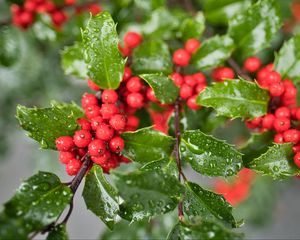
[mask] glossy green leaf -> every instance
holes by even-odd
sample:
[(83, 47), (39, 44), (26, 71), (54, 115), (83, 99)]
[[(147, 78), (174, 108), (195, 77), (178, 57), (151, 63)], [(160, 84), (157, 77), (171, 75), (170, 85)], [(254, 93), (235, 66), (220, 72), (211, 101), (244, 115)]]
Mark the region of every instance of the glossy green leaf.
[(72, 197), (72, 193), (69, 187), (61, 183), (59, 179), (55, 174), (46, 172), (39, 172), (38, 174), (34, 175), (22, 183), (12, 199), (5, 203), (4, 207), (5, 207), (4, 211), (7, 216), (11, 218), (18, 218), (24, 220), (25, 224), (26, 230), (31, 231), (35, 231), (42, 230), (46, 226), (56, 220), (64, 210), (69, 203)]
[(0, 239), (6, 240), (7, 239), (13, 239), (24, 240), (28, 239), (28, 235), (30, 231), (30, 229), (26, 229), (24, 220), (19, 218), (14, 218), (7, 216), (3, 213), (0, 213)]
[(130, 221), (136, 221), (162, 214), (169, 212), (174, 209), (177, 205), (183, 190), (182, 186), (176, 177), (158, 170), (146, 171), (139, 171), (139, 170), (127, 174), (117, 173), (114, 174), (115, 179), (115, 183), (124, 201), (120, 206), (120, 215), (121, 217)]
[(196, 67), (203, 70), (204, 69), (212, 68), (222, 64), (230, 57), (232, 52), (233, 52), (235, 46), (233, 41), (230, 37), (226, 35), (220, 36), (217, 35), (204, 41), (202, 45), (198, 50), (192, 57), (192, 64)]
[(49, 232), (49, 233), (46, 239), (47, 240), (67, 240), (69, 239), (68, 234), (66, 230), (66, 225), (64, 224), (60, 224), (56, 226)]
[(191, 221), (196, 218), (200, 217), (205, 220), (218, 220), (223, 221), (229, 224), (233, 227), (237, 227), (237, 223), (234, 218), (232, 214), (233, 207), (227, 202), (223, 196), (207, 190), (192, 182), (185, 182), (186, 190), (183, 200), (183, 208), (184, 212)]
[(172, 67), (171, 56), (169, 50), (168, 45), (162, 41), (158, 40), (152, 40), (150, 41), (144, 41), (141, 45), (134, 49), (132, 57), (132, 66), (131, 64), (132, 69), (136, 74), (151, 73), (161, 73), (168, 74), (172, 72)]
[(82, 43), (78, 42), (77, 41), (74, 45), (65, 47), (61, 54), (62, 58), (62, 66), (66, 75), (72, 75), (83, 79), (87, 78), (87, 66), (84, 60), (83, 51), (83, 47)]
[(162, 160), (154, 161), (150, 162), (142, 166), (140, 169), (144, 171), (155, 170), (163, 171), (164, 172), (174, 176), (177, 178), (178, 176), (178, 169), (176, 161), (174, 157), (172, 155), (168, 161), (160, 161)]
[(118, 88), (121, 81), (122, 81), (125, 63), (126, 62), (122, 57), (119, 52), (118, 47), (118, 35), (116, 31), (116, 26), (113, 20), (108, 12), (103, 12), (99, 14), (91, 17), (84, 31), (82, 33), (84, 50), (84, 57), (88, 67), (88, 75), (100, 88), (105, 89), (114, 89)]
[(64, 103), (52, 102), (50, 108), (26, 108), (25, 106), (17, 105), (17, 117), (21, 126), (24, 130), (28, 131), (28, 136), (39, 142), (41, 147), (45, 149), (51, 148), (56, 150), (55, 143), (57, 137), (70, 135), (71, 137), (79, 127), (76, 120), (84, 115), (82, 111), (75, 103), (68, 104)]
[(165, 104), (169, 104), (174, 103), (178, 95), (179, 91), (179, 89), (178, 88), (169, 77), (165, 76), (162, 74), (143, 74), (139, 76), (144, 79), (150, 86), (153, 90), (157, 99), (162, 103)]
[(110, 229), (112, 229), (116, 221), (118, 215), (119, 207), (118, 201), (119, 201), (117, 192), (110, 184), (103, 175), (103, 171), (101, 167), (97, 165), (94, 165), (87, 175), (83, 192), (83, 197), (85, 201), (87, 208), (100, 218)]
[(275, 55), (275, 70), (279, 72), (281, 75), (283, 79), (288, 78), (297, 83), (300, 79), (300, 34), (299, 34), (297, 35), (296, 35), (284, 44), (282, 48), (280, 49), (279, 53)]
[(270, 41), (275, 35), (281, 27), (281, 22), (279, 10), (277, 4), (275, 0), (260, 0), (255, 4), (250, 7), (245, 11), (238, 14), (231, 19), (230, 18), (229, 25), (228, 34), (232, 37), (237, 47), (238, 54), (244, 57), (255, 55), (257, 53), (270, 45)]
[(239, 13), (243, 12), (246, 9), (251, 5), (251, 1), (249, 0), (217, 0), (219, 1), (211, 0), (203, 0), (203, 9), (205, 16), (206, 20), (211, 24), (216, 25), (227, 25), (229, 20), (234, 16)]
[(154, 161), (168, 159), (172, 152), (175, 141), (172, 137), (166, 135), (158, 131), (154, 130), (150, 127), (138, 130), (134, 132), (125, 132), (121, 134), (121, 135), (125, 142), (125, 146), (122, 152), (123, 155), (132, 160), (136, 162), (143, 163), (148, 163)]
[(194, 17), (190, 18), (185, 18), (185, 19), (181, 24), (179, 30), (180, 36), (184, 42), (191, 38), (196, 38), (196, 39), (200, 38), (205, 28), (205, 20), (202, 12), (198, 12)]
[(189, 224), (185, 223), (180, 223), (176, 224), (168, 235), (167, 240), (182, 240), (199, 239), (226, 240), (238, 240), (243, 239), (243, 234), (232, 231), (226, 228), (220, 224), (216, 222), (212, 221), (200, 221), (199, 219), (198, 223)]
[(228, 177), (236, 174), (242, 167), (242, 154), (237, 151), (234, 147), (226, 143), (211, 136), (207, 135), (203, 133), (199, 130), (190, 130), (183, 133), (181, 137), (180, 148), (180, 155), (182, 159), (189, 162), (194, 170), (204, 175), (213, 176), (219, 176)]
[(261, 88), (255, 83), (241, 79), (235, 79), (233, 80), (227, 80), (223, 82), (213, 84), (212, 86), (208, 87), (202, 92), (199, 95), (197, 99), (197, 103), (202, 106), (211, 107), (215, 109), (219, 115), (223, 115), (228, 117), (235, 118), (239, 117), (244, 118), (252, 118), (264, 115), (267, 113), (269, 97), (268, 91)]
[(274, 179), (282, 179), (294, 176), (300, 172), (299, 168), (294, 164), (293, 159), (294, 154), (291, 143), (286, 143), (284, 144), (275, 144), (271, 147), (263, 154), (247, 164), (246, 167), (250, 168), (264, 175), (272, 176)]

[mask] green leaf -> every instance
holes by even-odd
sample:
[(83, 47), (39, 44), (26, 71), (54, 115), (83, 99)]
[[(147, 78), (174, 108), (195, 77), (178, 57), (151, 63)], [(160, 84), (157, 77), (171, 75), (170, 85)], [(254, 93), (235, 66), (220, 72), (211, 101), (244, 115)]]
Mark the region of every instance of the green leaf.
[(182, 159), (188, 161), (191, 165), (194, 170), (204, 175), (213, 176), (221, 176), (226, 177), (234, 175), (242, 168), (242, 154), (237, 151), (234, 147), (226, 143), (211, 136), (207, 135), (203, 133), (199, 130), (190, 130), (183, 133), (181, 137), (180, 148), (180, 154)]
[(275, 55), (275, 70), (279, 72), (281, 74), (282, 78), (288, 78), (294, 81), (294, 82), (298, 82), (300, 79), (300, 34), (298, 34), (285, 43), (281, 49), (280, 49), (279, 53)]
[(0, 47), (1, 45), (0, 52), (0, 65), (7, 67), (11, 67), (13, 65), (19, 60), (20, 54), (20, 45), (21, 43), (17, 33), (15, 32), (16, 30), (12, 28), (5, 27), (0, 29)]
[(236, 240), (243, 239), (243, 234), (232, 231), (213, 221), (200, 221), (197, 223), (192, 224), (180, 223), (176, 224), (169, 234), (168, 235), (167, 240), (181, 240), (200, 239), (225, 240)]
[(84, 60), (83, 51), (83, 44), (77, 41), (74, 45), (65, 47), (61, 54), (62, 58), (62, 66), (66, 75), (72, 75), (83, 79), (87, 78), (87, 66)]
[(223, 82), (213, 84), (212, 86), (208, 87), (202, 92), (199, 95), (196, 102), (200, 105), (208, 107), (212, 107), (216, 110), (219, 115), (221, 115), (233, 118), (239, 117), (244, 118), (253, 118), (267, 114), (269, 96), (268, 92), (264, 89), (261, 88), (255, 83), (241, 79), (234, 79), (232, 80), (227, 80)]
[(113, 229), (114, 224), (116, 223), (116, 219), (118, 215), (119, 207), (118, 201), (119, 201), (117, 192), (109, 183), (106, 179), (103, 174), (102, 168), (98, 165), (94, 165), (87, 175), (83, 192), (83, 197), (85, 201), (87, 208), (100, 218), (110, 229)]
[(121, 134), (121, 135), (125, 142), (125, 146), (122, 152), (124, 156), (136, 162), (143, 163), (143, 164), (148, 163), (153, 161), (169, 159), (170, 154), (171, 155), (175, 141), (172, 137), (166, 135), (158, 131), (153, 130), (151, 126), (147, 128), (143, 128), (134, 132), (125, 132)]
[(0, 239), (4, 239), (2, 240), (9, 239), (13, 239), (24, 240), (28, 239), (29, 229), (26, 229), (24, 220), (17, 218), (12, 218), (7, 216), (3, 213), (0, 213)]
[(155, 170), (163, 171), (164, 172), (174, 176), (177, 178), (178, 176), (178, 169), (175, 158), (172, 156), (171, 156), (168, 161), (160, 161), (162, 160), (154, 161), (150, 162), (142, 166), (140, 169), (144, 171)]
[(202, 45), (198, 50), (192, 57), (192, 64), (196, 67), (203, 70), (203, 69), (207, 69), (215, 67), (219, 65), (222, 65), (231, 55), (234, 49), (234, 42), (228, 35), (220, 36), (217, 35), (204, 41)]
[(139, 76), (144, 79), (150, 86), (153, 90), (157, 99), (162, 103), (165, 104), (169, 104), (174, 103), (178, 95), (179, 91), (178, 87), (176, 87), (172, 80), (166, 76), (162, 74), (143, 74)]
[(132, 57), (132, 63), (131, 67), (135, 74), (152, 73), (159, 73), (170, 74), (172, 71), (172, 67), (171, 56), (169, 50), (168, 45), (162, 41), (158, 40), (153, 40), (149, 41), (144, 41), (141, 45), (134, 49)]
[(74, 103), (69, 104), (63, 103), (52, 102), (52, 103), (50, 108), (26, 108), (25, 106), (17, 105), (17, 117), (21, 126), (24, 130), (28, 131), (28, 136), (39, 142), (41, 147), (45, 149), (51, 148), (52, 149), (56, 149), (55, 145), (55, 141), (58, 137), (67, 135), (72, 136), (78, 128), (77, 119), (83, 116), (82, 110)]
[(219, 1), (211, 0), (204, 0), (203, 6), (203, 10), (205, 15), (206, 20), (211, 24), (216, 25), (227, 25), (229, 20), (234, 16), (239, 13), (241, 13), (251, 5), (251, 1), (249, 0), (217, 0)]
[(200, 217), (205, 220), (218, 220), (223, 221), (229, 224), (233, 227), (237, 227), (237, 223), (234, 218), (232, 214), (233, 207), (227, 202), (223, 196), (210, 191), (204, 189), (195, 183), (191, 182), (185, 182), (186, 190), (183, 200), (183, 208), (184, 212), (191, 221), (196, 218)]
[(131, 221), (137, 221), (157, 215), (166, 213), (173, 210), (176, 207), (181, 195), (183, 188), (177, 178), (173, 176), (158, 170), (146, 171), (138, 171), (140, 170), (126, 174), (114, 173), (115, 183), (121, 195), (125, 202), (120, 205), (120, 216), (125, 219)]
[(46, 239), (47, 240), (67, 240), (69, 239), (66, 229), (66, 225), (64, 224), (60, 224), (56, 226), (49, 232), (49, 233)]
[(281, 22), (279, 10), (277, 4), (275, 0), (260, 0), (255, 4), (248, 8), (247, 10), (236, 15), (229, 21), (229, 26), (228, 33), (233, 39), (237, 47), (238, 54), (244, 57), (255, 55), (257, 53), (270, 45), (270, 41), (275, 35), (281, 27)]
[(26, 230), (31, 231), (36, 231), (40, 230), (57, 219), (69, 203), (72, 197), (72, 193), (70, 188), (61, 183), (59, 179), (55, 174), (46, 172), (39, 172), (38, 174), (34, 175), (22, 183), (13, 198), (3, 205), (5, 207), (4, 211), (7, 216), (11, 218), (18, 218), (24, 220), (25, 224)]
[(180, 35), (184, 42), (191, 38), (196, 38), (196, 39), (200, 38), (205, 28), (205, 20), (202, 12), (198, 12), (193, 18), (185, 18), (184, 20), (181, 24), (179, 30)]
[(118, 36), (116, 30), (116, 26), (113, 20), (108, 12), (101, 12), (103, 13), (91, 17), (84, 31), (82, 33), (84, 50), (84, 57), (88, 67), (88, 75), (100, 88), (105, 89), (114, 89), (118, 88), (121, 81), (122, 81), (125, 63), (126, 62), (121, 56), (118, 49)]
[(259, 157), (248, 163), (246, 166), (247, 167), (265, 175), (271, 176), (275, 179), (283, 179), (294, 176), (300, 172), (299, 168), (297, 168), (293, 161), (294, 152), (290, 143), (286, 143), (284, 144), (275, 144), (271, 147), (263, 154)]

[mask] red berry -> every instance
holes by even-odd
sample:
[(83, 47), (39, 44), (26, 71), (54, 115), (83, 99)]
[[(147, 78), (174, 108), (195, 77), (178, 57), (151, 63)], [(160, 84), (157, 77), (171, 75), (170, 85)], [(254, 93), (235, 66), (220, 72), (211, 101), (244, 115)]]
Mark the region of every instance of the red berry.
[(138, 93), (131, 93), (127, 96), (126, 101), (127, 103), (130, 107), (135, 108), (139, 108), (143, 107), (143, 102), (144, 98), (142, 94)]
[(24, 6), (24, 8), (26, 11), (33, 12), (35, 11), (37, 6), (36, 2), (32, 1), (25, 1)]
[(136, 116), (130, 115), (132, 116), (128, 116), (127, 119), (127, 126), (131, 128), (136, 129), (139, 125), (139, 118), (136, 117)]
[(22, 27), (26, 28), (33, 23), (34, 18), (33, 13), (25, 11), (21, 12), (19, 16), (18, 15), (20, 23), (22, 26)]
[(126, 89), (127, 87), (128, 91), (133, 92), (139, 92), (142, 88), (143, 85), (139, 77), (132, 77), (127, 81), (126, 85)]
[(284, 143), (284, 139), (283, 134), (279, 133), (277, 133), (274, 137), (274, 142), (280, 144)]
[(212, 77), (214, 80), (219, 82), (224, 80), (225, 79), (233, 79), (235, 76), (234, 72), (231, 68), (227, 67), (219, 67), (215, 69), (214, 69), (212, 73)]
[(120, 162), (126, 163), (130, 163), (131, 161), (131, 160), (122, 155), (121, 157), (120, 155)]
[(197, 95), (196, 95), (189, 97), (187, 101), (187, 105), (190, 109), (197, 110), (201, 108), (199, 107), (201, 106), (197, 105), (196, 101)]
[(91, 80), (89, 78), (87, 83), (88, 85), (88, 86), (91, 90), (98, 91), (100, 90), (100, 87)]
[(285, 89), (283, 84), (280, 82), (278, 83), (274, 83), (269, 86), (269, 91), (271, 95), (271, 96), (276, 97), (280, 96), (284, 93)]
[(299, 152), (295, 154), (294, 158), (294, 162), (297, 167), (300, 168), (300, 153)]
[(300, 152), (300, 145), (294, 145), (293, 148), (293, 150), (295, 153)]
[(113, 129), (110, 125), (103, 123), (101, 123), (98, 127), (96, 131), (96, 136), (99, 140), (100, 139), (104, 141), (107, 141), (111, 139), (112, 138), (114, 134), (114, 130)]
[(118, 113), (119, 111), (115, 104), (108, 104), (104, 103), (106, 104), (102, 104), (100, 112), (101, 112), (103, 119), (109, 119), (114, 115)]
[(150, 87), (148, 87), (146, 93), (147, 98), (151, 101), (153, 102), (157, 102), (158, 101), (152, 88)]
[(134, 48), (138, 46), (142, 41), (143, 40), (142, 36), (138, 33), (134, 32), (127, 32), (124, 37), (124, 41), (125, 45), (126, 46), (130, 48)]
[(64, 164), (68, 164), (70, 160), (74, 159), (76, 157), (74, 152), (68, 151), (60, 151), (59, 154), (59, 161)]
[(81, 129), (83, 130), (87, 130), (90, 131), (92, 129), (91, 126), (90, 122), (86, 119), (84, 118), (79, 118), (78, 120), (77, 118), (77, 123), (79, 124)]
[(55, 141), (57, 150), (62, 151), (71, 151), (75, 146), (73, 140), (74, 139), (70, 136), (62, 136), (58, 138)]
[(56, 7), (54, 3), (47, 1), (44, 2), (39, 5), (38, 6), (36, 10), (37, 12), (42, 13), (51, 13), (55, 11), (56, 9)]
[(291, 99), (296, 97), (297, 93), (297, 88), (294, 86), (286, 86), (285, 89), (285, 91), (283, 95), (283, 98), (287, 99)]
[(99, 139), (94, 139), (96, 140), (91, 141), (89, 145), (88, 146), (88, 151), (91, 156), (100, 156), (104, 154), (106, 150), (106, 146), (104, 142), (105, 141), (103, 141)]
[(93, 106), (91, 106), (84, 109), (85, 114), (87, 118), (91, 119), (101, 115), (101, 108), (99, 106), (95, 105)]
[(103, 165), (103, 164), (107, 163), (111, 156), (111, 153), (108, 151), (107, 151), (102, 154), (104, 155), (98, 156), (91, 156), (91, 160), (95, 163), (99, 165)]
[(118, 153), (122, 151), (124, 147), (124, 140), (120, 137), (119, 136), (112, 138), (109, 142), (109, 146), (112, 152)]
[(290, 112), (289, 108), (285, 107), (280, 107), (276, 109), (275, 113), (275, 117), (278, 118), (284, 117), (286, 118), (290, 118)]
[(132, 75), (132, 72), (130, 68), (129, 67), (125, 67), (124, 70), (123, 81), (127, 81)]
[(295, 115), (296, 119), (299, 120), (300, 120), (300, 108), (297, 108)]
[(68, 5), (74, 5), (76, 1), (77, 0), (64, 0), (65, 4)]
[(57, 10), (57, 11), (52, 12), (51, 14), (51, 18), (53, 23), (56, 27), (60, 27), (67, 19), (67, 14), (66, 16), (65, 12)]
[(131, 54), (131, 49), (128, 47), (122, 47), (120, 44), (118, 45), (119, 51), (122, 55), (124, 57), (132, 55)]
[(277, 132), (283, 132), (289, 129), (290, 127), (290, 119), (288, 118), (283, 117), (279, 118), (276, 118), (274, 121), (274, 127)]
[(191, 54), (195, 53), (198, 49), (200, 47), (200, 43), (197, 39), (193, 38), (192, 39), (188, 39), (185, 44), (185, 50)]
[(264, 116), (262, 120), (262, 127), (266, 129), (270, 129), (269, 130), (273, 128), (274, 120), (275, 120), (275, 116), (272, 114), (268, 114)]
[(202, 83), (198, 84), (197, 85), (195, 89), (195, 92), (198, 93), (202, 92), (206, 87), (206, 84), (200, 84)]
[(204, 74), (200, 72), (193, 74), (194, 79), (195, 79), (198, 84), (206, 84), (206, 78)]
[(78, 148), (76, 152), (77, 152), (77, 154), (80, 158), (84, 157), (87, 153), (87, 150), (83, 148)]
[(117, 115), (112, 116), (109, 122), (109, 123), (113, 129), (117, 130), (118, 131), (123, 130), (125, 127), (126, 123), (126, 119), (124, 115), (120, 114), (115, 114)]
[(194, 79), (193, 75), (185, 75), (184, 78), (185, 85), (186, 84), (192, 87), (196, 85), (197, 83), (196, 79)]
[(72, 159), (66, 166), (66, 171), (68, 175), (72, 176), (77, 174), (80, 169), (82, 164), (80, 160), (74, 159)]
[(82, 106), (84, 109), (89, 107), (92, 106), (98, 105), (98, 100), (96, 96), (92, 94), (86, 93), (82, 96), (81, 102)]
[(283, 133), (284, 141), (287, 142), (291, 142), (295, 144), (297, 144), (299, 142), (300, 138), (300, 132), (298, 130), (294, 129), (290, 129), (288, 130)]
[(244, 63), (244, 69), (249, 72), (255, 72), (260, 68), (261, 64), (262, 64), (260, 59), (256, 57), (250, 57), (246, 59)]
[(184, 83), (184, 79), (183, 78), (179, 73), (175, 72), (173, 73), (172, 73), (170, 77), (173, 81), (175, 85), (179, 87)]
[(98, 5), (100, 4), (95, 3), (91, 3), (90, 5), (89, 3), (88, 9), (89, 13), (90, 11), (92, 15), (96, 15), (100, 12), (102, 11), (101, 6)]
[(116, 103), (118, 99), (118, 93), (117, 95), (116, 91), (107, 89), (103, 91), (102, 94), (101, 99), (102, 97), (102, 102), (105, 103)]
[(191, 57), (190, 53), (188, 52), (184, 49), (179, 49), (175, 51), (173, 55), (173, 62), (174, 64), (179, 66), (183, 66), (183, 67), (188, 65)]
[(268, 73), (265, 78), (267, 84), (270, 85), (275, 83), (279, 83), (281, 81), (281, 77), (279, 73), (274, 71), (272, 71)]
[(183, 84), (180, 89), (180, 90), (179, 94), (181, 98), (186, 99), (192, 96), (193, 92), (193, 88), (190, 86), (186, 84)]
[(79, 130), (75, 132), (73, 139), (74, 142), (77, 147), (82, 148), (87, 147), (92, 140), (92, 136), (90, 132), (91, 131), (83, 130)]
[(95, 132), (96, 130), (101, 123), (103, 122), (103, 118), (100, 116), (98, 116), (91, 119), (91, 127)]
[(21, 13), (22, 9), (18, 4), (12, 4), (11, 3), (10, 10), (13, 15), (17, 15)]

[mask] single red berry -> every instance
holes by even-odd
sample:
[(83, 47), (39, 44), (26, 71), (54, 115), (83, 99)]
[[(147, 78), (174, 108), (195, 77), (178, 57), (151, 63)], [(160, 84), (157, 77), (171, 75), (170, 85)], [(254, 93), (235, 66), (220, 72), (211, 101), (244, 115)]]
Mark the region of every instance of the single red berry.
[(274, 137), (274, 142), (280, 144), (284, 143), (284, 139), (283, 134), (279, 133), (277, 133)]
[(116, 91), (107, 89), (103, 91), (101, 96), (103, 104), (104, 103), (116, 103), (118, 99), (118, 95)]
[(127, 96), (126, 101), (127, 103), (130, 107), (135, 108), (139, 108), (143, 107), (144, 102), (143, 104), (144, 99), (143, 95), (139, 93), (131, 93)]
[(180, 90), (179, 94), (181, 98), (186, 99), (192, 96), (193, 92), (193, 88), (190, 86), (186, 84), (183, 84), (180, 89)]
[(293, 150), (295, 153), (300, 152), (300, 145), (294, 145), (293, 148)]
[(157, 102), (158, 101), (152, 88), (150, 87), (148, 87), (146, 91), (146, 95), (149, 100), (153, 102)]
[(262, 117), (257, 117), (253, 119), (252, 118), (251, 122), (254, 126), (258, 127), (261, 123), (262, 121)]
[(110, 160), (106, 162), (107, 163), (101, 165), (102, 168), (105, 173), (109, 173), (110, 170), (115, 168), (119, 166), (118, 156), (114, 154), (111, 154)]
[(85, 114), (87, 118), (91, 119), (101, 115), (101, 108), (99, 106), (95, 105), (94, 106), (90, 106), (84, 109)]
[(132, 72), (130, 68), (129, 67), (125, 67), (124, 70), (123, 81), (128, 81), (126, 80), (130, 79), (131, 75), (132, 77)]
[(111, 156), (111, 153), (108, 151), (107, 151), (102, 154), (104, 155), (98, 156), (91, 156), (91, 160), (95, 163), (99, 165), (102, 165), (108, 162)]
[(206, 79), (205, 75), (201, 72), (200, 72), (193, 74), (193, 76), (194, 78), (198, 84), (206, 84)]
[(51, 13), (51, 18), (53, 23), (56, 27), (60, 27), (67, 19), (67, 16), (65, 12), (58, 10), (55, 11)]
[(200, 109), (200, 107), (196, 102), (197, 95), (196, 95), (189, 97), (187, 101), (187, 106), (191, 109), (196, 110)]
[(88, 86), (91, 90), (98, 91), (100, 90), (100, 87), (91, 80), (89, 78), (87, 83), (88, 85)]
[(200, 83), (199, 85), (198, 83), (195, 89), (195, 92), (198, 93), (202, 92), (206, 87), (206, 84), (204, 83)]
[(90, 132), (91, 131), (85, 130), (79, 130), (77, 131), (76, 131), (73, 137), (73, 140), (74, 142), (77, 147), (82, 148), (87, 147), (92, 140), (92, 136)]
[(104, 103), (106, 104), (102, 104), (101, 109), (100, 111), (103, 118), (104, 119), (109, 119), (114, 115), (118, 113), (119, 111), (116, 105), (114, 104), (108, 104)]
[(194, 75), (186, 75), (185, 74), (184, 79), (185, 84), (190, 85), (188, 86), (194, 87), (197, 83), (196, 79), (192, 76)]
[(275, 113), (275, 117), (278, 118), (284, 117), (286, 118), (290, 118), (290, 114), (291, 116), (289, 108), (285, 107), (280, 107), (276, 109)]
[(59, 154), (59, 161), (64, 164), (68, 164), (70, 160), (74, 159), (75, 157), (76, 159), (75, 153), (70, 151), (60, 151)]
[(81, 129), (83, 130), (87, 130), (90, 131), (92, 129), (91, 126), (90, 122), (86, 119), (84, 118), (79, 118), (78, 120), (77, 118), (77, 123), (79, 124)]
[(275, 83), (279, 83), (281, 81), (281, 77), (279, 73), (275, 71), (272, 71), (268, 73), (265, 78), (267, 84), (270, 85)]
[(130, 48), (134, 48), (136, 47), (142, 42), (143, 38), (139, 33), (135, 32), (127, 32), (124, 36), (124, 40), (125, 46), (129, 47)]
[(296, 97), (297, 95), (297, 88), (294, 86), (286, 86), (285, 89), (285, 91), (283, 95), (283, 98), (287, 99), (291, 99)]
[(295, 154), (294, 158), (294, 162), (297, 167), (300, 168), (300, 153), (299, 152)]
[(200, 43), (197, 39), (193, 38), (189, 39), (188, 39), (185, 44), (185, 50), (191, 54), (195, 53), (198, 49), (200, 47)]
[(220, 82), (224, 80), (225, 79), (234, 79), (235, 75), (234, 71), (230, 68), (228, 67), (219, 67), (215, 69), (214, 69), (212, 73), (212, 78), (216, 81)]
[(119, 51), (123, 57), (126, 57), (131, 55), (131, 49), (128, 47), (122, 47), (119, 43), (118, 47)]
[(114, 130), (113, 129), (110, 125), (103, 123), (101, 123), (98, 127), (96, 131), (96, 136), (99, 140), (100, 139), (104, 141), (107, 141), (111, 139), (112, 138), (114, 134)]
[(100, 124), (104, 121), (102, 117), (100, 116), (98, 116), (91, 119), (91, 127), (95, 132), (96, 130)]
[(124, 140), (120, 137), (119, 136), (112, 138), (109, 142), (109, 148), (110, 148), (112, 152), (118, 153), (122, 151), (124, 147)]
[(25, 1), (24, 5), (24, 9), (29, 12), (33, 12), (35, 11), (37, 7), (37, 3), (33, 1)]
[(100, 5), (96, 3), (92, 3), (88, 5), (88, 11), (91, 12), (92, 15), (94, 16), (98, 14), (98, 13), (102, 11), (102, 9)]
[(127, 117), (127, 125), (125, 125), (131, 128), (136, 129), (139, 125), (139, 118), (138, 118), (135, 116), (131, 115)]
[(73, 160), (70, 160), (66, 166), (66, 171), (68, 175), (72, 176), (77, 174), (80, 169), (82, 164), (80, 160), (76, 159), (71, 159)]
[(172, 73), (170, 77), (173, 81), (176, 86), (179, 87), (184, 83), (184, 79), (183, 79), (182, 75), (176, 72), (175, 72), (173, 73)]
[(300, 138), (300, 132), (298, 130), (294, 129), (290, 129), (288, 130), (283, 133), (284, 141), (287, 142), (291, 142), (295, 144), (297, 144), (299, 142)]
[(283, 84), (280, 82), (278, 83), (274, 83), (269, 86), (269, 91), (271, 95), (271, 96), (276, 97), (280, 96), (284, 93), (285, 89)]
[(133, 92), (139, 92), (142, 88), (143, 85), (139, 77), (132, 77), (127, 81), (126, 85), (126, 89), (127, 87), (128, 91)]
[(255, 72), (261, 67), (261, 63), (262, 64), (260, 59), (256, 57), (250, 57), (246, 59), (244, 63), (244, 69), (249, 72)]
[(70, 136), (62, 136), (58, 138), (55, 141), (57, 150), (62, 151), (71, 151), (75, 146), (73, 140), (74, 139)]
[(92, 106), (98, 105), (98, 100), (96, 96), (92, 94), (86, 93), (82, 96), (81, 102), (82, 106), (84, 109), (89, 107)]
[(294, 87), (295, 87), (294, 83), (290, 80), (288, 79), (286, 79), (281, 82), (284, 84), (285, 88)]
[(24, 11), (20, 13), (18, 17), (19, 17), (20, 25), (21, 23), (22, 27), (26, 28), (33, 23), (34, 19), (33, 13), (25, 11)]
[(114, 129), (118, 131), (123, 130), (125, 128), (126, 124), (126, 119), (124, 115), (120, 114), (115, 114), (117, 115), (112, 116), (109, 122), (110, 126)]
[(290, 119), (288, 118), (283, 117), (279, 118), (276, 118), (274, 121), (274, 127), (277, 132), (283, 132), (289, 129), (290, 127)]
[(91, 141), (89, 145), (88, 146), (88, 151), (91, 156), (100, 156), (104, 154), (106, 150), (106, 145), (103, 140), (98, 139), (94, 139), (96, 140)]
[(262, 127), (266, 129), (271, 130), (273, 127), (274, 122), (275, 118), (276, 117), (272, 114), (268, 114), (264, 116), (262, 120)]
[(183, 66), (183, 67), (188, 65), (191, 57), (190, 53), (188, 52), (184, 49), (179, 49), (175, 51), (173, 55), (173, 62), (174, 64), (179, 66)]

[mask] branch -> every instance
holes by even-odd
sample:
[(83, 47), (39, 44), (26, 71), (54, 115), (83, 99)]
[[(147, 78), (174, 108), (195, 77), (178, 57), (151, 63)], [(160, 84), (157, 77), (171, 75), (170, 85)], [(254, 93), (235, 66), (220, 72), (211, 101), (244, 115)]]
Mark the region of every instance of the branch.
[(229, 58), (227, 61), (229, 65), (233, 68), (238, 75), (246, 80), (250, 81), (251, 79), (251, 78), (238, 64), (233, 58)]

